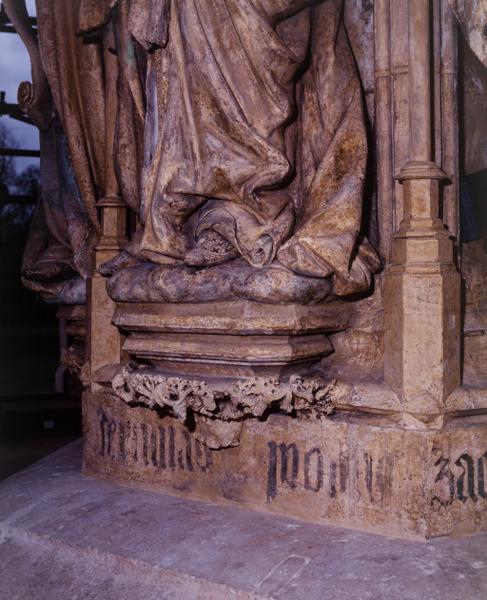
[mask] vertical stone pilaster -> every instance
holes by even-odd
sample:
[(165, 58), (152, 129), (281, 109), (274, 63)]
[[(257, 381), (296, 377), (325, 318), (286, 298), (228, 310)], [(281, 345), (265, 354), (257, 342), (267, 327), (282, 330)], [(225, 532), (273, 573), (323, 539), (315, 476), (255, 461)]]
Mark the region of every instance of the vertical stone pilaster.
[(388, 263), (390, 259), (391, 238), (394, 227), (394, 207), (391, 199), (394, 195), (393, 158), (393, 124), (391, 116), (391, 111), (393, 102), (392, 93), (391, 20), (391, 11), (390, 0), (375, 0), (374, 5), (374, 19), (375, 37), (374, 41), (375, 59), (375, 112), (377, 175), (377, 193), (379, 228), (380, 250), (383, 259)]
[(451, 179), (451, 183), (444, 188), (443, 203), (443, 219), (452, 235), (457, 239), (457, 255), (459, 251), (458, 241), (460, 225), (459, 220), (459, 204), (458, 200), (459, 192), (459, 119), (457, 90), (458, 68), (458, 55), (457, 22), (450, 4), (440, 0), (441, 34), (440, 52), (441, 88), (441, 124), (442, 134), (441, 153), (442, 167)]
[(105, 195), (97, 202), (101, 223), (101, 238), (95, 250), (93, 276), (88, 285), (88, 351), (91, 388), (93, 392), (97, 388), (96, 372), (104, 366), (120, 362), (121, 339), (117, 328), (111, 324), (115, 305), (106, 292), (106, 280), (98, 272), (99, 266), (117, 254), (126, 242), (126, 208), (119, 194), (119, 187), (114, 168), (113, 154), (115, 134), (117, 106), (117, 57), (109, 50), (115, 46), (113, 32), (109, 25), (104, 38), (105, 90), (106, 131), (105, 136)]
[[(121, 343), (120, 332), (111, 322), (116, 304), (109, 297), (106, 290), (106, 279), (97, 272), (100, 265), (118, 253), (123, 245), (123, 237), (125, 229), (126, 208), (118, 196), (104, 197), (98, 204), (101, 212), (102, 228), (102, 236), (98, 245), (95, 250), (94, 267), (94, 273), (89, 283), (88, 290), (88, 313), (89, 317), (88, 338), (88, 352), (90, 368), (90, 378), (92, 385), (96, 387), (95, 381), (97, 371), (104, 366), (120, 362)], [(114, 235), (118, 231), (118, 238)]]
[(432, 140), (433, 134), (431, 73), (430, 0), (409, 0), (408, 16), (409, 26), (409, 161), (400, 172), (399, 179), (403, 186), (403, 217), (399, 228), (393, 237), (391, 263), (386, 273), (385, 294), (385, 381), (403, 398), (406, 411), (420, 415), (440, 415), (445, 399), (460, 383), (460, 277), (454, 262), (452, 241), (440, 218), (441, 187), (447, 175), (432, 161)]

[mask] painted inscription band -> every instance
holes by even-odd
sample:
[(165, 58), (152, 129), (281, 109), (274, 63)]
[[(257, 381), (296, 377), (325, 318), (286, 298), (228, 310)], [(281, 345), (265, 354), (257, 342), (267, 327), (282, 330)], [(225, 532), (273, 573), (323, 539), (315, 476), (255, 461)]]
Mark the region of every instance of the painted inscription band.
[(324, 450), (318, 447), (307, 449), (300, 448), (294, 443), (288, 444), (271, 441), (267, 443), (268, 449), (267, 502), (272, 502), (281, 493), (291, 490), (303, 489), (312, 493), (324, 493), (332, 500), (346, 494), (349, 486), (349, 476), (352, 468), (355, 477), (363, 482), (364, 490), (371, 502), (381, 501), (391, 493), (393, 471), (393, 456), (388, 454), (377, 459), (367, 452), (351, 458), (343, 451), (337, 458), (329, 456)]
[(98, 451), (100, 456), (112, 459), (116, 462), (128, 466), (151, 467), (158, 470), (175, 469), (192, 472), (205, 472), (211, 469), (212, 463), (211, 451), (200, 443), (187, 431), (180, 431), (170, 425), (166, 426), (154, 426), (129, 420), (121, 420), (113, 418), (104, 411), (99, 408), (99, 446)]
[[(368, 452), (363, 452), (350, 456), (345, 452), (332, 457), (321, 447), (302, 448), (297, 443), (288, 443), (272, 440), (267, 442), (266, 498), (269, 503), (276, 499), (278, 495), (302, 490), (314, 494), (324, 494), (332, 501), (346, 495), (350, 486), (350, 477), (362, 489), (369, 502), (379, 504), (392, 495), (393, 477), (395, 458), (391, 452), (377, 457)], [(174, 470), (183, 471), (193, 476), (213, 471), (212, 451), (202, 444), (188, 431), (172, 425), (157, 426), (128, 419), (124, 420), (115, 418), (102, 409), (98, 409), (98, 454), (122, 466), (151, 468), (157, 471)], [(431, 496), (431, 506), (447, 506), (455, 502), (461, 503), (487, 501), (486, 477), (487, 451), (479, 454), (462, 452), (454, 459), (441, 456), (435, 460)]]
[(435, 466), (438, 470), (435, 479), (435, 489), (431, 501), (431, 505), (447, 506), (457, 500), (463, 503), (470, 501), (476, 503), (480, 500), (487, 500), (487, 492), (485, 480), (485, 472), (487, 468), (487, 451), (477, 456), (464, 452), (455, 460), (441, 456), (435, 461)]

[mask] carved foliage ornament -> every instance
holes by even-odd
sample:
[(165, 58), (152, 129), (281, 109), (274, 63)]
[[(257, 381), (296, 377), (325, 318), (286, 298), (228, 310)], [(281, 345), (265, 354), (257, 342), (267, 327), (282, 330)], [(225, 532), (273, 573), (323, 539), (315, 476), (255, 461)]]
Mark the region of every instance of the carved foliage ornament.
[(72, 345), (65, 349), (61, 349), (60, 356), (60, 362), (63, 367), (71, 374), (76, 376), (80, 376), (81, 370), (84, 362), (84, 358), (83, 354), (79, 349)]
[(317, 377), (306, 379), (293, 375), (286, 382), (274, 378), (256, 377), (236, 382), (223, 389), (215, 389), (203, 381), (182, 379), (178, 377), (167, 377), (151, 369), (139, 369), (126, 365), (113, 379), (112, 386), (116, 395), (129, 404), (137, 403), (153, 408), (157, 406), (169, 409), (172, 414), (182, 422), (186, 421), (189, 410), (202, 416), (225, 421), (240, 421), (250, 417), (261, 417), (271, 407), (289, 413), (312, 408), (323, 414), (328, 415), (334, 410), (331, 394), (336, 382), (326, 383)]

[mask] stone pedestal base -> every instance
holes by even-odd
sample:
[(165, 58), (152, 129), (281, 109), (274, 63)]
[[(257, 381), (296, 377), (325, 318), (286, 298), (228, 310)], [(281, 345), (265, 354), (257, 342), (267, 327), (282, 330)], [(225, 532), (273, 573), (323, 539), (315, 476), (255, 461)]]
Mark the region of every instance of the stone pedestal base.
[(239, 505), (321, 523), (331, 523), (398, 536), (426, 538), (445, 535), (459, 535), (487, 530), (487, 421), (484, 417), (455, 418), (441, 431), (404, 429), (384, 417), (337, 413), (332, 416), (311, 419), (272, 415), (265, 422), (253, 419), (244, 422), (239, 447), (211, 451), (198, 442), (194, 434), (172, 417), (162, 417), (153, 409), (128, 406), (108, 391), (85, 394), (83, 402), (85, 439), (84, 473), (216, 502)]
[(333, 302), (318, 306), (282, 305), (273, 305), (244, 301), (227, 301), (227, 302), (195, 304), (118, 304), (114, 316), (113, 322), (123, 334), (124, 340), (122, 348), (126, 356), (138, 362), (149, 363), (171, 376), (189, 378), (193, 377), (214, 381), (219, 379), (236, 380), (257, 376), (287, 378), (291, 375), (304, 373), (310, 366), (334, 351), (326, 333), (343, 329), (346, 325), (350, 316), (341, 302)]
[(487, 535), (458, 539), (438, 539), (425, 543), (386, 538), (333, 527), (317, 526), (278, 516), (191, 500), (82, 477), (80, 471), (81, 444), (75, 443), (0, 483), (0, 598), (21, 600), (64, 600), (74, 598), (96, 600), (278, 600), (342, 600), (402, 599), (413, 600), (484, 600), (487, 588)]

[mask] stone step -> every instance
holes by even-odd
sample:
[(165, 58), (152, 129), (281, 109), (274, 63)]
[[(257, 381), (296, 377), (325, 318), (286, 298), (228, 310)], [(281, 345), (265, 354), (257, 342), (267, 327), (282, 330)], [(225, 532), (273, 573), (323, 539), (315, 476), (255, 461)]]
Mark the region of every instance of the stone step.
[(81, 477), (81, 442), (74, 442), (0, 484), (0, 598), (23, 600), (158, 600), (163, 599), (183, 600), (277, 599), (282, 600), (387, 599), (416, 600), (483, 599), (487, 597), (487, 535), (458, 539), (436, 539), (426, 543), (393, 539), (329, 526), (316, 525), (239, 508), (225, 507)]

